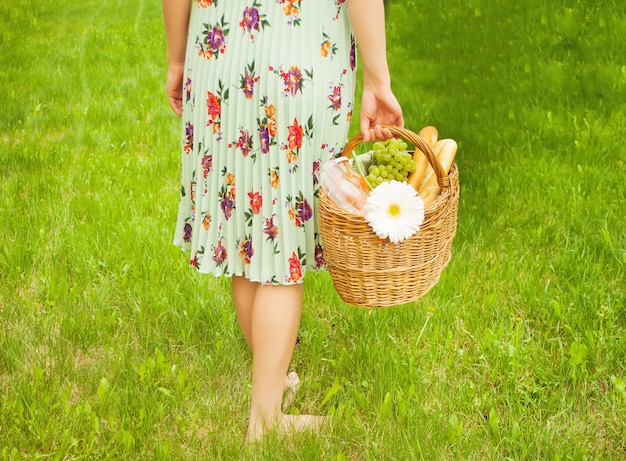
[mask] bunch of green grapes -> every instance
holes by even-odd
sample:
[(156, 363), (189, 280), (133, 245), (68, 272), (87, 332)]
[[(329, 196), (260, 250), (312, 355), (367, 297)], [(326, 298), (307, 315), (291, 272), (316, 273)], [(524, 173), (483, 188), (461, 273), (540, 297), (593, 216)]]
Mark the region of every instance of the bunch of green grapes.
[(371, 187), (373, 188), (385, 181), (397, 180), (398, 181), (407, 181), (408, 175), (415, 170), (412, 154), (406, 150), (407, 146), (406, 142), (401, 139), (393, 138), (385, 141), (380, 141), (373, 144), (373, 163), (369, 166), (366, 178)]

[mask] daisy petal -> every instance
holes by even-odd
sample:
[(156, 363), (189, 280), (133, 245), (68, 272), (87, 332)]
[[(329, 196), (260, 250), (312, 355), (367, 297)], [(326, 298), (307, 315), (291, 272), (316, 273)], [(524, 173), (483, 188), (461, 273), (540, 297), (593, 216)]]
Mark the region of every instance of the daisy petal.
[(374, 189), (367, 198), (364, 210), (366, 220), (377, 236), (383, 239), (387, 238), (394, 243), (399, 243), (412, 236), (418, 231), (424, 219), (424, 203), (412, 186), (405, 182), (393, 180), (381, 184)]

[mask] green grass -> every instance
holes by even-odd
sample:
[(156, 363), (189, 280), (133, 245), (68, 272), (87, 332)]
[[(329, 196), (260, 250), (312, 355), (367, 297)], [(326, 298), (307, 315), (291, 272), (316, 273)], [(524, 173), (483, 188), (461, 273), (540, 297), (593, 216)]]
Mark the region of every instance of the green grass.
[(392, 0), (387, 5), (390, 66), (409, 129), (434, 124), (443, 136), (458, 140), (461, 195), (453, 258), (437, 286), (417, 303), (371, 312), (342, 305), (327, 273), (309, 275), (305, 287), (305, 310), (294, 365), (304, 379), (293, 412), (335, 415), (332, 427), (320, 435), (282, 441), (272, 438), (253, 448), (243, 443), (250, 390), (250, 358), (234, 318), (228, 282), (201, 276), (188, 268), (184, 255), (171, 244), (178, 187), (178, 123), (166, 104), (164, 42), (159, 1), (17, 1), (0, 5), (0, 105), (0, 459), (330, 459), (334, 460), (475, 459), (581, 460), (626, 458), (626, 334), (625, 279), (626, 245), (623, 128), (626, 124), (626, 12), (618, 1), (589, 2), (564, 0), (427, 2)]

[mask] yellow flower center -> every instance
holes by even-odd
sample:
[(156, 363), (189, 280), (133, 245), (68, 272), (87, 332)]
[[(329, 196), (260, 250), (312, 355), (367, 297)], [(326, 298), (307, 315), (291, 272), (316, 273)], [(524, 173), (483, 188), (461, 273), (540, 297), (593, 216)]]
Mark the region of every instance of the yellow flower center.
[(397, 218), (400, 215), (401, 211), (400, 207), (396, 204), (390, 204), (388, 208), (388, 212), (389, 216), (393, 218)]

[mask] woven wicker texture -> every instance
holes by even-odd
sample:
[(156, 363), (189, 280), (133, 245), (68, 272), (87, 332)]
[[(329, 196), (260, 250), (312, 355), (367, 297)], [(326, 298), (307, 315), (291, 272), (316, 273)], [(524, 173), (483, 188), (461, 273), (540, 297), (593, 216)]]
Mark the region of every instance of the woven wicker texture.
[[(427, 143), (415, 133), (404, 128), (388, 127), (394, 135), (404, 138), (416, 148), (415, 155), (426, 155), (435, 172), (442, 190), (439, 196), (425, 211), (425, 218), (418, 233), (396, 245), (387, 239), (382, 240), (375, 234), (362, 216), (348, 212), (334, 203), (322, 188), (319, 203), (320, 227), (325, 259), (336, 290), (345, 303), (359, 307), (388, 307), (415, 301), (427, 293), (436, 283), (450, 259), (452, 242), (456, 231), (459, 191), (458, 170), (456, 164), (452, 164), (450, 171), (447, 176)], [(349, 156), (353, 149), (363, 141), (359, 133), (349, 140), (344, 149), (343, 156)]]

